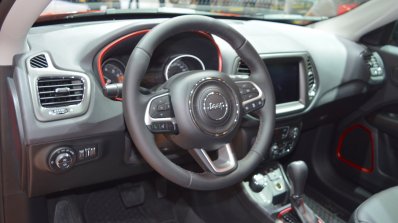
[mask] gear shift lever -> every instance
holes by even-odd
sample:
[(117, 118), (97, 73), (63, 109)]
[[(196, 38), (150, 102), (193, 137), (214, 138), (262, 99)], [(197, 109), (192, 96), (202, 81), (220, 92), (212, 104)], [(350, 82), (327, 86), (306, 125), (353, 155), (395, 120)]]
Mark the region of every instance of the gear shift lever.
[(296, 161), (289, 164), (287, 168), (287, 173), (291, 186), (291, 195), (290, 197), (291, 205), (295, 212), (296, 212), (302, 223), (316, 223), (318, 218), (314, 215), (313, 211), (304, 204), (303, 193), (304, 195), (304, 189), (308, 173), (308, 168), (305, 162), (301, 161)]
[(287, 168), (287, 174), (291, 184), (291, 196), (295, 198), (301, 198), (304, 193), (304, 189), (308, 173), (308, 168), (304, 161), (296, 161), (291, 163), (290, 163)]

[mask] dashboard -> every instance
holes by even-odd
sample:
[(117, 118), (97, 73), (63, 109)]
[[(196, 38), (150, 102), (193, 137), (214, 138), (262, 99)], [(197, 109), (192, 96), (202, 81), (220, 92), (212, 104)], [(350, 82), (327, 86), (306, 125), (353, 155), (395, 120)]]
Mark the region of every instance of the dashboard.
[[(138, 153), (126, 130), (123, 114), (122, 95), (107, 97), (103, 90), (112, 85), (119, 91), (125, 75), (135, 75), (126, 71), (126, 65), (130, 55), (141, 38), (152, 28), (166, 19), (138, 19), (115, 21), (52, 25), (32, 28), (28, 36), (30, 52), (15, 59), (17, 66), (13, 79), (8, 81), (9, 99), (15, 110), (13, 121), (17, 129), (16, 133), (21, 183), (31, 197), (136, 175), (151, 170)], [(364, 46), (327, 33), (305, 27), (261, 21), (222, 20), (237, 30), (251, 42), (268, 68), (275, 89), (277, 119), (274, 140), (266, 160), (277, 159), (291, 153), (299, 139), (300, 132), (326, 121), (332, 114), (324, 109), (344, 100), (360, 96), (383, 83), (385, 76), (383, 64), (379, 56)], [(140, 92), (150, 92), (177, 74), (183, 75), (192, 70), (217, 70), (232, 76), (250, 76), (250, 70), (231, 47), (224, 41), (216, 36), (194, 31), (175, 35), (161, 44), (154, 53), (145, 77), (140, 84)], [(167, 140), (167, 135), (154, 135), (161, 151), (175, 162), (189, 162), (179, 149)], [(247, 132), (241, 137), (242, 150), (238, 153), (245, 153), (256, 134), (253, 126), (259, 126), (254, 114), (250, 114), (242, 122), (242, 131)], [(244, 97), (255, 97), (249, 91)]]

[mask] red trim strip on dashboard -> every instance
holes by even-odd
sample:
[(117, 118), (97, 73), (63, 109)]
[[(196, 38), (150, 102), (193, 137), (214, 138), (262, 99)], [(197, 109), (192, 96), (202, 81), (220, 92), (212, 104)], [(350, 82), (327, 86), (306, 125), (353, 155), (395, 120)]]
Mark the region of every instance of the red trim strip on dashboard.
[(209, 34), (205, 32), (201, 31), (197, 31), (197, 33), (198, 33), (209, 39), (216, 49), (217, 50), (218, 58), (218, 71), (221, 72), (222, 72), (222, 66), (223, 62), (222, 59), (222, 55), (220, 49), (218, 45), (215, 41), (212, 35)]
[[(374, 164), (375, 154), (374, 156), (375, 151), (374, 144), (374, 140), (373, 135), (370, 129), (365, 126), (361, 124), (355, 124), (344, 130), (342, 134), (340, 135), (336, 152), (338, 160), (348, 165), (349, 166), (359, 170), (365, 173), (372, 173), (374, 170)], [(359, 128), (365, 131), (368, 135), (371, 145), (371, 167), (367, 168), (355, 163), (350, 160), (346, 159), (341, 153), (344, 141), (344, 140), (349, 133), (358, 128)]]
[(104, 73), (103, 75), (102, 67), (103, 59), (106, 53), (112, 48), (116, 45), (120, 44), (119, 43), (131, 38), (141, 35), (145, 34), (150, 31), (148, 30), (143, 30), (135, 32), (134, 32), (127, 35), (123, 36), (107, 45), (106, 47), (101, 50), (97, 59), (97, 66), (98, 74), (99, 74), (102, 87), (105, 87), (106, 83), (105, 82)]
[[(97, 59), (97, 68), (100, 79), (100, 81), (103, 88), (106, 84), (102, 68), (103, 59), (107, 52), (115, 46), (124, 41), (131, 38), (141, 35), (145, 34), (151, 30), (147, 29), (145, 30), (137, 31), (121, 37), (119, 38), (107, 45), (101, 50)], [(209, 39), (216, 49), (217, 50), (218, 58), (218, 71), (222, 73), (222, 57), (220, 49), (218, 45), (215, 41), (213, 37), (209, 34), (205, 32), (199, 31), (195, 31), (199, 34)], [(116, 100), (123, 100), (120, 98), (116, 98)]]

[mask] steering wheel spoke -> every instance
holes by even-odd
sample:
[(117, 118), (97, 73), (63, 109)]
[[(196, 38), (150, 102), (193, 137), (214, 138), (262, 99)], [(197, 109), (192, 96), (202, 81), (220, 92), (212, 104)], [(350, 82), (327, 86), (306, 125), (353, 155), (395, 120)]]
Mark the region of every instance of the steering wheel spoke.
[(257, 87), (259, 86), (249, 79), (235, 79), (235, 84), (238, 86), (240, 95), (242, 99), (242, 104), (243, 112), (246, 114), (256, 111), (260, 109), (264, 106), (265, 102), (265, 98), (263, 92), (259, 87)]
[(204, 149), (194, 149), (188, 150), (197, 163), (201, 166), (204, 171), (209, 172), (217, 176), (226, 175), (231, 172), (237, 168), (237, 161), (230, 144), (226, 144), (219, 148), (216, 152), (217, 157), (213, 160), (209, 153)]
[(150, 98), (147, 104), (145, 115), (145, 123), (148, 129), (153, 133), (165, 133), (176, 134), (178, 133), (178, 129), (176, 120), (175, 120), (171, 102), (169, 92), (158, 94)]

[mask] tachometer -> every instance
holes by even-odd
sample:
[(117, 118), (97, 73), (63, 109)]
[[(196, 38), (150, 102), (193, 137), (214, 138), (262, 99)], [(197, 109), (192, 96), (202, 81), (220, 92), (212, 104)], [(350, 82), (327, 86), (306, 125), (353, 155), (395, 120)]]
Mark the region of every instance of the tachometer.
[(166, 80), (167, 80), (174, 75), (184, 72), (194, 70), (205, 70), (205, 66), (203, 62), (197, 57), (193, 55), (185, 54), (184, 55), (180, 55), (174, 58), (166, 65), (164, 73)]
[(110, 58), (103, 63), (102, 67), (105, 80), (106, 84), (117, 83), (122, 83), (124, 79), (124, 76), (125, 66), (120, 60), (112, 58)]

